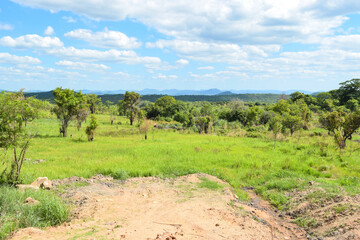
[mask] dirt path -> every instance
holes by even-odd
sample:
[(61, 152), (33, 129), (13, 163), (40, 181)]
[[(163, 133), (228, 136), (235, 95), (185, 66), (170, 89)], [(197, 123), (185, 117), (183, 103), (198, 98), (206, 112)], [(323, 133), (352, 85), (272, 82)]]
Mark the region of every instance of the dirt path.
[[(74, 218), (69, 222), (57, 227), (52, 227), (41, 230), (33, 228), (22, 229), (14, 235), (12, 239), (132, 239), (136, 240), (147, 239), (247, 239), (295, 239), (307, 239), (305, 231), (279, 217), (266, 202), (262, 201), (253, 194), (251, 204), (240, 203), (232, 192), (228, 184), (214, 177), (203, 174), (193, 174), (174, 179), (144, 178), (135, 178), (127, 180), (123, 183), (114, 181), (98, 181), (85, 186), (66, 191), (65, 196), (77, 206), (73, 209)], [(214, 185), (219, 189), (209, 187), (200, 187), (205, 178), (218, 183)]]

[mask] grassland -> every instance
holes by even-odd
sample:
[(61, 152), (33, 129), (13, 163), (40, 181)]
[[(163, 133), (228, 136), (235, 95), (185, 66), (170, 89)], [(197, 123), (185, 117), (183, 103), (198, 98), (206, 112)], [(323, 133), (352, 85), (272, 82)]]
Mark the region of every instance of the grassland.
[[(115, 125), (110, 125), (109, 115), (98, 115), (99, 126), (93, 142), (88, 142), (84, 131), (86, 123), (79, 132), (73, 123), (69, 129), (69, 137), (65, 138), (59, 136), (59, 122), (48, 114), (46, 118), (41, 118), (29, 123), (27, 127), (30, 132), (37, 133), (27, 153), (21, 177), (23, 183), (30, 183), (41, 175), (53, 179), (66, 178), (71, 176), (88, 177), (98, 174), (110, 175), (118, 179), (125, 179), (129, 177), (148, 176), (173, 177), (202, 171), (228, 181), (242, 200), (247, 200), (247, 195), (243, 188), (249, 186), (279, 209), (288, 209), (292, 206), (289, 192), (296, 190), (307, 190), (310, 181), (326, 191), (320, 194), (312, 193), (308, 195), (311, 201), (320, 201), (329, 197), (339, 195), (352, 195), (360, 193), (360, 144), (355, 141), (349, 142), (345, 151), (339, 152), (332, 137), (325, 131), (315, 127), (308, 131), (297, 132), (293, 137), (281, 135), (275, 149), (271, 132), (247, 132), (241, 129), (231, 130), (225, 134), (197, 134), (188, 130), (178, 131), (171, 129), (165, 130), (151, 129), (146, 141), (136, 126), (130, 126), (127, 119), (118, 117)], [(8, 233), (20, 227), (33, 226), (39, 227), (55, 225), (66, 219), (67, 213), (62, 203), (55, 197), (42, 192), (34, 193), (30, 191), (23, 193), (3, 186), (0, 190), (0, 210), (7, 213), (1, 217), (0, 239), (6, 237)], [(28, 196), (51, 204), (35, 206), (24, 206), (23, 201)], [(204, 181), (198, 187), (215, 188), (222, 187), (209, 182)], [(14, 221), (21, 213), (27, 213), (22, 221)], [(49, 207), (56, 210), (54, 215), (46, 215)], [(297, 224), (304, 225), (301, 217)], [(360, 136), (356, 135), (354, 139), (359, 140)]]
[[(22, 174), (23, 181), (29, 183), (39, 176), (46, 176), (51, 179), (63, 178), (74, 176), (89, 177), (96, 174), (111, 175), (118, 178), (149, 176), (172, 177), (197, 172), (202, 172), (214, 175), (227, 181), (233, 186), (240, 198), (246, 199), (246, 193), (240, 189), (244, 187), (253, 187), (274, 205), (279, 208), (287, 208), (288, 199), (285, 193), (297, 189), (306, 188), (310, 180), (320, 184), (331, 192), (338, 192), (340, 188), (348, 194), (359, 193), (360, 177), (360, 144), (356, 142), (350, 142), (346, 150), (342, 152), (340, 156), (331, 136), (324, 131), (315, 128), (309, 131), (298, 132), (292, 137), (282, 137), (274, 150), (274, 144), (270, 133), (265, 132), (258, 134), (239, 137), (219, 136), (215, 134), (201, 135), (194, 133), (152, 129), (146, 141), (136, 127), (129, 126), (128, 121), (122, 117), (117, 120), (120, 124), (110, 125), (109, 116), (103, 115), (97, 115), (100, 126), (93, 142), (87, 142), (84, 128), (79, 131), (73, 126), (68, 130), (72, 137), (65, 138), (59, 137), (59, 126), (57, 120), (53, 118), (47, 118), (36, 120), (27, 126), (33, 132), (38, 131), (37, 137), (33, 139), (27, 155), (30, 160), (26, 161)], [(35, 159), (45, 159), (45, 163), (32, 164)]]

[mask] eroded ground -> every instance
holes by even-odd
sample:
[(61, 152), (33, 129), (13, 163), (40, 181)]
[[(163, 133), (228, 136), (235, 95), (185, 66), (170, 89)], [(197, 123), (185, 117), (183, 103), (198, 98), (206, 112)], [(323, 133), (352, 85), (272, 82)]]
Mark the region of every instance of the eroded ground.
[[(241, 203), (232, 192), (228, 184), (214, 177), (203, 174), (194, 174), (172, 179), (161, 179), (152, 177), (127, 179), (125, 182), (115, 181), (106, 178), (86, 180), (74, 177), (69, 179), (58, 181), (54, 184), (72, 184), (76, 182), (78, 187), (62, 190), (62, 196), (74, 204), (72, 220), (60, 226), (43, 229), (28, 228), (20, 230), (14, 235), (13, 239), (139, 239), (273, 239), (307, 239), (306, 232), (285, 218), (280, 218), (266, 202), (251, 193), (252, 200), (249, 204)], [(85, 186), (81, 186), (83, 182), (90, 182)]]

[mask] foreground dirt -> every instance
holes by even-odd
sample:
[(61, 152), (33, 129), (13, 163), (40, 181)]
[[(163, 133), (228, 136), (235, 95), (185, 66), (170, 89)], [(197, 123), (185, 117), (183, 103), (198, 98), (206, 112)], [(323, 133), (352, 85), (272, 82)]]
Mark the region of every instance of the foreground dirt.
[[(150, 177), (146, 178), (135, 178), (120, 182), (109, 179), (95, 179), (85, 180), (76, 177), (56, 182), (54, 184), (63, 184), (81, 181), (89, 182), (89, 185), (66, 190), (62, 195), (74, 204), (73, 217), (71, 221), (60, 226), (43, 229), (28, 228), (20, 230), (14, 235), (13, 239), (145, 239), (250, 239), (306, 239), (306, 232), (285, 218), (280, 218), (267, 203), (251, 193), (252, 201), (248, 204), (239, 202), (228, 184), (214, 177), (203, 174), (193, 174), (173, 179), (162, 179)], [(204, 178), (214, 181), (223, 187), (216, 190), (199, 187)]]

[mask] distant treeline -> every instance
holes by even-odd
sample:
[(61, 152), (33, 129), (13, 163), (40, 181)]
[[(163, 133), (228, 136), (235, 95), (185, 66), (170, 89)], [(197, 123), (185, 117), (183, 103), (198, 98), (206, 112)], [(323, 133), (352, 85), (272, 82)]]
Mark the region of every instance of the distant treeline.
[[(248, 102), (275, 103), (280, 99), (281, 95), (279, 94), (232, 94), (230, 95), (184, 95), (174, 96), (175, 100), (180, 100), (186, 102), (204, 101), (213, 102), (228, 102), (234, 99), (243, 100), (241, 101)], [(53, 103), (54, 99), (52, 91), (47, 92), (27, 93), (26, 92), (25, 96), (33, 96), (41, 100), (48, 100)], [(100, 97), (102, 102), (110, 101), (116, 104), (120, 100), (124, 100), (124, 94), (111, 94), (107, 95), (101, 95), (97, 96)], [(144, 95), (140, 97), (142, 100), (146, 100), (152, 102), (154, 102), (165, 95)]]

